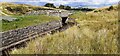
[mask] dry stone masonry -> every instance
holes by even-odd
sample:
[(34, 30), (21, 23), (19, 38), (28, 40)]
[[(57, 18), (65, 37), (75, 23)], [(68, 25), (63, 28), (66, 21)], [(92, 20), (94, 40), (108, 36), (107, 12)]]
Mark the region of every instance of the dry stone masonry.
[[(61, 28), (63, 25), (62, 23), (64, 23), (60, 20), (56, 20), (58, 21), (47, 22), (49, 23), (39, 24), (34, 26), (30, 26), (23, 28), (13, 30), (5, 31), (7, 32), (2, 32), (2, 38), (1, 36), (0, 40), (2, 40), (2, 47), (0, 47), (0, 51), (2, 49), (4, 49), (4, 47), (9, 46), (17, 42), (21, 41), (25, 39), (34, 38), (38, 36), (42, 36), (40, 35), (42, 34), (53, 31), (54, 30)], [(65, 17), (69, 15), (69, 12), (67, 11), (63, 11), (55, 10), (57, 11), (53, 10), (40, 10), (42, 11), (37, 11), (29, 12), (25, 15), (34, 15), (45, 14), (51, 16), (56, 16)], [(63, 17), (62, 20), (64, 19)]]
[(12, 30), (8, 31), (2, 33), (2, 39), (1, 37), (2, 41), (2, 46), (4, 46), (2, 47), (7, 46), (14, 43), (22, 40), (27, 38), (32, 37), (36, 35), (39, 35), (47, 31), (49, 31), (53, 29), (53, 30), (56, 29), (60, 28), (62, 26), (60, 21), (52, 21), (52, 22), (41, 24), (33, 26), (29, 26), (21, 29)]
[(18, 18), (14, 18), (9, 16), (0, 16), (0, 20), (4, 20), (13, 21), (17, 19)]
[(62, 16), (60, 17), (65, 16), (69, 16), (67, 15), (71, 12), (64, 10), (39, 10), (37, 11), (31, 11), (26, 13), (26, 15), (40, 15), (44, 14), (42, 15), (55, 16)]

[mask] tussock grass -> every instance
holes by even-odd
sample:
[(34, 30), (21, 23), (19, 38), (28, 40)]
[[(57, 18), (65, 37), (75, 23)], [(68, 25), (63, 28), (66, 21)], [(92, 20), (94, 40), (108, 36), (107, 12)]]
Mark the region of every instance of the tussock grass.
[(27, 47), (19, 49), (13, 49), (13, 51), (9, 53), (14, 54), (116, 54), (120, 53), (117, 51), (119, 51), (118, 46), (119, 45), (118, 42), (119, 42), (118, 37), (118, 16), (117, 14), (118, 12), (114, 10), (110, 11), (103, 12), (99, 12), (95, 13), (97, 12), (88, 13), (78, 12), (70, 16), (71, 18), (75, 18), (76, 20), (79, 24), (76, 26), (70, 28), (63, 32), (59, 32), (53, 35), (48, 35), (43, 38), (38, 38), (35, 40), (31, 40), (28, 44), (27, 42)]
[[(13, 50), (11, 53), (14, 54), (114, 54), (118, 53), (117, 50), (118, 52), (117, 41), (117, 35), (116, 33), (117, 29), (116, 27), (118, 26), (114, 25), (115, 26), (110, 29), (107, 29), (107, 27), (103, 28), (105, 27), (103, 26), (99, 29), (98, 30), (94, 30), (95, 28), (101, 26), (99, 25), (97, 26), (96, 24), (96, 27), (90, 27), (95, 25), (93, 23), (89, 23), (81, 26), (80, 25), (80, 29), (78, 26), (75, 26), (69, 29), (64, 32), (57, 33), (53, 35), (48, 35), (43, 38), (37, 38), (36, 40), (32, 40), (29, 44), (28, 42), (28, 46), (24, 48), (18, 49)], [(105, 25), (107, 26), (109, 25)], [(115, 30), (112, 30), (113, 29)]]

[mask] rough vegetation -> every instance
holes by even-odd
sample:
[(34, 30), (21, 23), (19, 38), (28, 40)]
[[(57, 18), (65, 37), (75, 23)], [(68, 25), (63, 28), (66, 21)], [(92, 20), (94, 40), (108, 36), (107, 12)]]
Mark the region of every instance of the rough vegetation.
[(15, 20), (13, 21), (2, 20), (2, 31), (6, 31), (16, 29), (25, 27), (35, 25), (42, 23), (43, 23), (51, 21), (61, 19), (58, 17), (53, 16), (55, 17), (52, 16), (40, 15), (31, 15), (27, 16), (12, 16), (18, 19)]
[(60, 9), (71, 10), (71, 7), (69, 6), (60, 5), (59, 7)]
[(26, 13), (27, 12), (31, 11), (44, 10), (57, 10), (54, 8), (45, 7), (39, 6), (34, 6), (25, 4), (21, 4), (9, 3), (1, 2), (0, 5), (0, 15), (22, 15)]
[(100, 12), (91, 11), (93, 12), (84, 13), (82, 12), (78, 12), (70, 16), (71, 18), (75, 18), (78, 23), (78, 25), (71, 28), (63, 32), (59, 32), (53, 35), (49, 35), (49, 34), (43, 38), (38, 38), (35, 40), (31, 40), (28, 44), (27, 42), (27, 47), (19, 49), (13, 49), (13, 51), (9, 53), (14, 54), (115, 54), (120, 53), (118, 47), (119, 49), (118, 45), (119, 47), (118, 41), (119, 43), (118, 36), (118, 13), (116, 9), (113, 9), (109, 11), (110, 10), (105, 10), (109, 8), (105, 8), (103, 9), (97, 9), (95, 10)]
[(117, 11), (118, 10), (118, 6), (117, 5), (113, 5), (111, 6), (100, 8), (99, 8), (93, 11), (94, 12), (104, 12), (113, 11)]
[(53, 5), (55, 4), (49, 3), (48, 3), (43, 6), (48, 7), (57, 8)]

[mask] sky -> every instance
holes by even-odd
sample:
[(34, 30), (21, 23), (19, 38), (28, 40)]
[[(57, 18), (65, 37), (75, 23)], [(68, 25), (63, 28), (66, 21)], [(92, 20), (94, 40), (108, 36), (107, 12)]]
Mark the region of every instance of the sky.
[(120, 1), (118, 0), (73, 0), (69, 1), (65, 2), (67, 1), (45, 1), (48, 2), (59, 4), (68, 4), (72, 2), (82, 2), (94, 4), (98, 5), (96, 4), (107, 3), (112, 3)]
[(26, 4), (28, 4), (40, 6), (45, 4), (48, 3), (53, 3), (57, 6), (61, 4), (63, 5), (76, 6), (76, 7), (79, 6), (77, 7), (85, 5), (90, 6), (88, 5), (93, 6), (97, 6), (108, 5), (117, 4), (120, 0), (0, 0), (0, 2), (13, 2), (23, 4), (21, 3)]

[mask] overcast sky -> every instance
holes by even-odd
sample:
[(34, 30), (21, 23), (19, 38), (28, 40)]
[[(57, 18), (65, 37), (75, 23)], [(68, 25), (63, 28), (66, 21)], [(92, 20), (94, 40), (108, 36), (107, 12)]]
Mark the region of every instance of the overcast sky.
[[(120, 0), (0, 0), (0, 2), (21, 2), (22, 3), (23, 2), (27, 4), (31, 4), (31, 2), (34, 6), (34, 4), (37, 5), (41, 2), (52, 3), (54, 3), (55, 5), (58, 4), (56, 5), (63, 4), (61, 5), (69, 4), (74, 2), (78, 2), (87, 3), (90, 5), (94, 5), (107, 4), (118, 3)], [(74, 5), (74, 4), (73, 3), (73, 5)]]
[[(66, 1), (60, 1), (60, 0), (59, 1), (48, 1), (46, 0), (45, 2), (57, 3), (57, 4), (69, 4), (70, 2), (87, 2), (88, 3), (96, 4), (97, 5), (97, 4), (101, 4), (101, 3), (115, 3), (115, 2), (118, 2), (119, 0), (69, 0), (69, 1), (66, 0)], [(67, 2), (66, 2), (67, 1)]]
[(64, 1), (49, 1), (45, 0), (45, 2), (49, 2), (59, 4), (64, 4), (62, 5), (67, 4), (68, 4), (72, 2), (83, 2), (92, 4), (96, 5), (106, 3), (115, 3), (116, 1), (116, 3), (120, 1), (120, 0), (72, 0), (66, 1), (68, 0)]
[(68, 4), (70, 2), (90, 2), (96, 4), (107, 2), (112, 3), (112, 2), (116, 2), (120, 1), (120, 0), (0, 0), (0, 2), (25, 2), (23, 1), (30, 2), (50, 2), (55, 3)]

